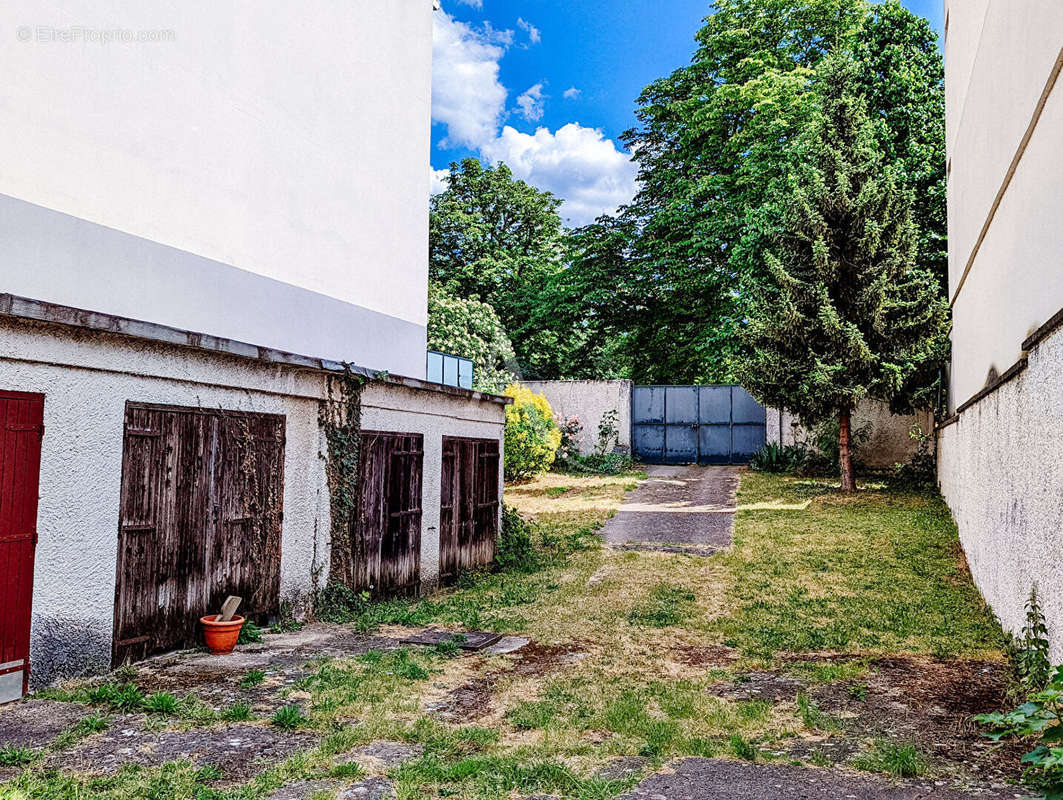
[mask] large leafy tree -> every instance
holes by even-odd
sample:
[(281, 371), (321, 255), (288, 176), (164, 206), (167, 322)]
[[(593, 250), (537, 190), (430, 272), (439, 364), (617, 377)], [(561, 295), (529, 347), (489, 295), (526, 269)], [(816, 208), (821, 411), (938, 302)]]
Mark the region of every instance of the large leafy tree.
[(754, 293), (745, 337), (750, 351), (739, 370), (743, 385), (762, 403), (795, 411), (806, 425), (837, 417), (840, 427), (841, 489), (848, 492), (856, 488), (850, 449), (850, 414), (863, 397), (894, 401), (907, 392), (908, 379), (930, 359), (948, 330), (948, 309), (931, 272), (917, 264), (918, 230), (913, 221), (913, 195), (902, 183), (903, 161), (884, 156), (858, 85), (858, 65), (845, 53), (822, 60), (813, 86), (821, 108), (795, 148), (795, 167), (781, 196), (769, 206), (782, 222), (772, 231), (765, 263), (767, 278)]
[(645, 298), (651, 280), (639, 267), (639, 255), (634, 246), (638, 238), (635, 221), (622, 217), (603, 216), (595, 222), (571, 232), (567, 238), (567, 263), (565, 268), (551, 276), (537, 300), (530, 327), (550, 337), (552, 358), (545, 366), (551, 377), (570, 379), (604, 379), (628, 377), (631, 370), (631, 352), (638, 327), (631, 322), (646, 311)]
[(450, 294), (438, 283), (429, 283), (427, 339), (429, 349), (463, 356), (474, 362), (474, 389), (491, 392), (500, 392), (514, 380), (515, 359), (512, 345), (497, 315), (491, 306), (477, 300), (460, 298)]
[(815, 103), (808, 89), (815, 66), (828, 52), (845, 51), (858, 55), (857, 84), (865, 89), (878, 140), (905, 166), (898, 185), (918, 191), (914, 217), (920, 228), (919, 260), (941, 272), (944, 230), (942, 95), (941, 62), (935, 35), (929, 25), (892, 0), (873, 6), (865, 0), (717, 0), (697, 37), (698, 47), (690, 64), (649, 85), (639, 98), (638, 126), (624, 136), (640, 166), (640, 193), (626, 214), (637, 222), (639, 267), (655, 281), (646, 298), (646, 314), (632, 318), (632, 373), (638, 380), (723, 381), (734, 379), (736, 366), (745, 358), (738, 335), (750, 292), (764, 279), (762, 226), (750, 223), (790, 170), (791, 144), (809, 126)]
[(557, 212), (561, 200), (514, 178), (507, 165), (485, 166), (473, 158), (451, 164), (447, 189), (432, 198), (430, 209), (430, 277), (452, 296), (483, 301), (493, 307), (514, 342), (521, 367), (527, 374), (541, 373), (540, 362), (548, 356), (547, 340), (528, 325), (543, 285), (562, 267), (564, 247), (562, 222)]

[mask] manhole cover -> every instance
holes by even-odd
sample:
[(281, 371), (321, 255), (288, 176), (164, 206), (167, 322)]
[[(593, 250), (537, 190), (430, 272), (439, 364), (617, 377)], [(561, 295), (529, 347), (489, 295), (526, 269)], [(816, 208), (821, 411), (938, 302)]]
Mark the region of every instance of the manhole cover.
[(502, 634), (482, 631), (472, 631), (454, 632), (441, 630), (434, 628), (427, 628), (400, 641), (405, 644), (411, 644), (432, 646), (450, 641), (458, 645), (461, 649), (469, 651), (477, 651), (495, 644), (502, 639)]

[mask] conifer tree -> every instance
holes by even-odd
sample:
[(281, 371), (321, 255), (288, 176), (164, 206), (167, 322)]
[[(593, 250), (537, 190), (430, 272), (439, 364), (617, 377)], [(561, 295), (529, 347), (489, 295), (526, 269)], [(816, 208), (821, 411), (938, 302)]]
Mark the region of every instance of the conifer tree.
[(865, 102), (857, 90), (858, 66), (849, 55), (835, 54), (821, 61), (815, 73), (820, 112), (797, 144), (787, 192), (758, 217), (776, 220), (766, 261), (769, 279), (756, 291), (743, 336), (750, 353), (740, 366), (742, 384), (763, 404), (790, 410), (809, 426), (836, 417), (840, 430), (841, 490), (855, 491), (851, 444), (851, 412), (863, 397), (883, 400), (901, 408), (913, 399), (904, 396), (907, 379), (936, 353), (948, 331), (948, 309), (933, 275), (915, 265), (919, 233), (912, 219), (913, 196), (904, 187), (895, 164), (886, 163), (878, 147)]

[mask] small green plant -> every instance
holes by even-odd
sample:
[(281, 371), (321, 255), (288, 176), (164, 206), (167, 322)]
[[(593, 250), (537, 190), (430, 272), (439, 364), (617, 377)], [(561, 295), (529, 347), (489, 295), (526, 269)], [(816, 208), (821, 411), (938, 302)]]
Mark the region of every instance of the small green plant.
[(868, 694), (868, 687), (864, 684), (853, 684), (849, 686), (847, 691), (850, 698), (860, 702), (865, 702)]
[(936, 443), (933, 432), (925, 433), (919, 425), (913, 425), (909, 432), (909, 436), (917, 445), (916, 450), (907, 462), (895, 466), (890, 482), (895, 488), (914, 490), (927, 490), (937, 488), (937, 463), (935, 447)]
[(809, 755), (810, 762), (815, 766), (820, 767), (827, 767), (831, 765), (831, 761), (823, 751), (817, 749), (812, 751)]
[(316, 616), (320, 621), (334, 623), (355, 623), (362, 627), (366, 627), (367, 623), (366, 617), (371, 607), (371, 594), (367, 591), (357, 592), (338, 582), (329, 582), (316, 596), (314, 607)]
[(238, 644), (244, 644), (261, 643), (263, 640), (263, 630), (256, 624), (248, 618), (241, 627), (238, 639)]
[(453, 639), (448, 639), (442, 641), (435, 645), (433, 649), (436, 654), (444, 658), (453, 658), (458, 656), (461, 652), (461, 648), (459, 643)]
[(292, 730), (297, 728), (305, 724), (307, 720), (298, 705), (290, 704), (281, 708), (276, 711), (271, 719), (272, 724), (283, 729)]
[(260, 685), (264, 682), (265, 674), (264, 670), (254, 669), (243, 675), (239, 685), (243, 689), (250, 689)]
[(610, 409), (602, 414), (598, 428), (599, 438), (596, 447), (596, 455), (603, 456), (612, 453), (613, 449), (619, 444), (619, 436), (618, 421), (619, 415), (617, 409)]
[(539, 559), (534, 546), (530, 526), (513, 507), (503, 504), (501, 531), (496, 548), (495, 564), (497, 569), (505, 571), (517, 571), (530, 572), (535, 570), (539, 564)]
[(864, 771), (888, 773), (902, 778), (913, 778), (926, 772), (926, 762), (916, 746), (910, 743), (900, 743), (883, 740), (876, 740), (871, 750), (855, 757), (852, 761), (853, 766)]
[(775, 443), (767, 443), (754, 455), (749, 464), (750, 468), (756, 471), (770, 473), (786, 473), (795, 472), (801, 469), (808, 459), (809, 455), (807, 449), (801, 444), (782, 445)]
[(1036, 746), (1021, 759), (1025, 765), (1024, 782), (1040, 791), (1047, 800), (1063, 800), (1063, 666), (1057, 666), (1044, 687), (1030, 695), (1025, 702), (1010, 712), (984, 714), (974, 717), (975, 721), (991, 729), (985, 735), (996, 742), (1009, 737), (1024, 737), (1038, 742)]
[(245, 721), (251, 719), (251, 710), (249, 705), (245, 703), (235, 703), (222, 713), (222, 718), (226, 721), (232, 722)]
[(178, 700), (172, 693), (166, 692), (157, 692), (145, 698), (143, 706), (145, 710), (152, 712), (166, 714), (171, 714), (175, 713), (178, 707)]
[(748, 761), (755, 761), (757, 756), (757, 751), (753, 744), (746, 740), (742, 735), (735, 733), (730, 736), (729, 744), (732, 754), (739, 758)]
[(393, 673), (407, 680), (413, 681), (426, 679), (431, 675), (425, 667), (413, 660), (408, 650), (404, 649), (394, 650), (391, 655), (393, 667)]
[(806, 693), (802, 692), (797, 694), (796, 701), (798, 711), (804, 725), (810, 729), (826, 732), (834, 732), (840, 730), (841, 726), (838, 720), (823, 712), (811, 699)]
[(333, 766), (329, 772), (330, 777), (336, 778), (353, 779), (362, 777), (366, 772), (356, 761), (351, 761)]
[(143, 707), (145, 700), (143, 693), (135, 684), (127, 683), (122, 684), (108, 683), (90, 689), (87, 693), (87, 698), (90, 702), (108, 705), (117, 710), (128, 712), (139, 710)]
[(36, 751), (26, 747), (20, 746), (9, 745), (0, 748), (0, 766), (14, 767), (23, 766), (32, 762), (36, 756)]
[(633, 462), (629, 455), (619, 452), (611, 452), (606, 454), (595, 453), (579, 458), (573, 469), (578, 472), (600, 475), (618, 475), (633, 470)]
[(304, 623), (296, 618), (295, 611), (293, 604), (289, 601), (282, 601), (280, 605), (280, 611), (278, 621), (270, 626), (270, 632), (275, 634), (299, 631), (303, 628)]
[(1016, 656), (1016, 664), (1017, 676), (1024, 693), (1039, 691), (1045, 687), (1051, 676), (1052, 670), (1049, 655), (1049, 645), (1046, 621), (1038, 597), (1036, 585), (1033, 585), (1026, 607), (1026, 620)]
[(204, 783), (219, 780), (222, 776), (221, 770), (215, 765), (208, 764), (198, 768), (195, 773), (195, 781), (199, 783)]

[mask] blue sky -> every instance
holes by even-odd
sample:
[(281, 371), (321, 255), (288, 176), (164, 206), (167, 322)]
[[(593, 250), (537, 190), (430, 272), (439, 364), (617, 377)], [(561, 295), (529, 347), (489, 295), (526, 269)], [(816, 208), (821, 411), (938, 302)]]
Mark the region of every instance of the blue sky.
[[(432, 165), (435, 191), (449, 162), (468, 156), (508, 163), (518, 176), (565, 199), (562, 214), (571, 225), (584, 223), (630, 199), (634, 186), (634, 170), (617, 137), (634, 124), (635, 99), (646, 84), (688, 62), (695, 46), (693, 37), (709, 7), (708, 0), (444, 0), (435, 17)], [(903, 0), (906, 7), (930, 19), (940, 35), (943, 13), (941, 0)]]

